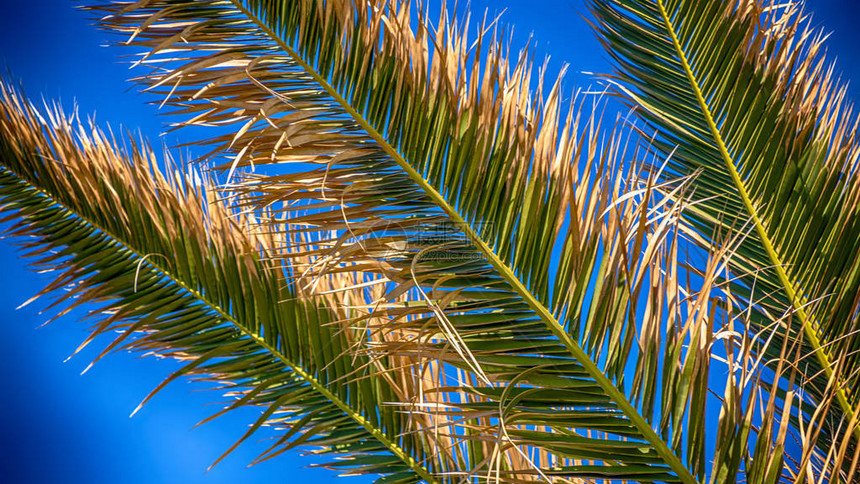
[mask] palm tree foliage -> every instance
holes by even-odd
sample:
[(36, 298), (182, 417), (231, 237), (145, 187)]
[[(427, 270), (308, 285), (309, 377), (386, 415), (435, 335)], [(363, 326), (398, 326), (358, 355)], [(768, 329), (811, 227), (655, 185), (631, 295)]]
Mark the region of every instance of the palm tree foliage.
[(765, 8), (756, 1), (594, 0), (598, 28), (619, 64), (622, 89), (658, 137), (647, 139), (619, 123), (609, 127), (586, 98), (565, 99), (561, 81), (535, 74), (528, 49), (513, 58), (502, 27), (486, 18), (474, 26), (441, 7), (435, 24), (423, 7), (394, 0), (145, 0), (89, 5), (99, 24), (135, 50), (143, 73), (134, 80), (170, 109), (176, 126), (213, 126), (207, 160), (214, 163), (215, 182), (191, 169), (160, 168), (146, 144), (123, 148), (95, 128), (86, 130), (54, 109), (41, 114), (5, 84), (0, 112), (1, 205), (37, 266), (60, 274), (44, 293), (57, 293), (65, 308), (95, 302), (93, 336), (120, 331), (104, 352), (126, 348), (172, 357), (186, 364), (164, 383), (184, 375), (215, 384), (233, 399), (224, 410), (256, 405), (262, 413), (240, 442), (263, 426), (276, 428), (275, 441), (260, 460), (305, 444), (339, 459), (327, 465), (351, 474), (380, 474), (380, 482), (548, 481), (555, 482), (763, 482), (854, 479), (853, 323), (857, 304), (853, 120), (817, 52), (820, 42), (804, 31), (791, 5)]
[(619, 63), (618, 81), (629, 100), (643, 108), (638, 113), (659, 133), (656, 145), (673, 155), (662, 175), (669, 177), (700, 171), (696, 192), (702, 201), (686, 214), (702, 236), (735, 230), (751, 232), (730, 262), (737, 279), (732, 288), (734, 296), (757, 306), (753, 324), (764, 328), (791, 307), (781, 338), (802, 337), (806, 356), (799, 366), (806, 376), (805, 390), (817, 401), (835, 398), (841, 411), (822, 421), (825, 433), (846, 424), (842, 418), (855, 419), (858, 352), (858, 298), (860, 286), (860, 228), (857, 205), (860, 188), (855, 174), (860, 156), (856, 118), (845, 101), (845, 88), (835, 77), (822, 54), (824, 37), (810, 28), (799, 4), (744, 2), (646, 1), (592, 3), (607, 49)]
[(2, 124), (2, 189), (5, 214), (19, 220), (10, 230), (11, 235), (25, 237), (24, 247), (37, 269), (58, 272), (57, 278), (42, 293), (59, 293), (59, 302), (69, 302), (60, 314), (83, 303), (94, 303), (90, 316), (98, 320), (90, 339), (109, 332), (121, 333), (103, 352), (116, 348), (150, 352), (188, 362), (164, 383), (185, 375), (220, 384), (237, 398), (227, 409), (253, 404), (267, 409), (254, 427), (264, 422), (287, 429), (269, 452), (278, 453), (290, 442), (302, 439), (310, 444), (330, 446), (329, 452), (351, 454), (355, 459), (339, 465), (374, 465), (391, 473), (408, 472), (416, 465), (403, 456), (419, 443), (409, 436), (390, 441), (380, 434), (383, 428), (402, 429), (404, 416), (386, 410), (383, 402), (397, 399), (395, 386), (374, 384), (372, 373), (359, 369), (349, 350), (351, 336), (332, 323), (343, 317), (323, 301), (297, 296), (261, 252), (276, 240), (239, 222), (224, 205), (212, 201), (212, 189), (199, 174), (158, 171), (152, 150), (140, 146), (124, 152), (100, 130), (87, 130), (53, 111), (41, 116), (7, 85), (3, 85)]

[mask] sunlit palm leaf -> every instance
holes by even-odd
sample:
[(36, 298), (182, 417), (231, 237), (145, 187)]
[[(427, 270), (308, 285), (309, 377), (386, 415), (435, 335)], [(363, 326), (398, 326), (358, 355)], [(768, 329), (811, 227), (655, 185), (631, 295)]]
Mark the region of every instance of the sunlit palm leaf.
[(665, 174), (675, 175), (704, 170), (697, 180), (697, 194), (707, 199), (689, 214), (704, 236), (739, 229), (749, 221), (753, 229), (733, 267), (744, 282), (735, 289), (770, 315), (761, 324), (780, 316), (787, 307), (794, 307), (789, 334), (803, 334), (806, 342), (804, 368), (812, 384), (808, 389), (820, 400), (826, 393), (827, 378), (837, 372), (838, 400), (843, 412), (852, 417), (858, 378), (858, 297), (860, 293), (860, 219), (856, 205), (860, 190), (856, 173), (858, 162), (857, 121), (844, 101), (844, 87), (834, 79), (821, 54), (823, 36), (811, 30), (801, 15), (799, 4), (747, 0), (743, 1), (666, 0), (598, 1), (593, 4), (606, 45), (621, 67), (619, 74), (631, 99), (642, 106), (641, 115), (660, 132), (660, 145), (675, 153)]
[[(238, 130), (209, 141), (215, 152), (233, 154), (223, 165), (244, 205), (267, 209), (272, 224), (316, 233), (315, 243), (290, 252), (314, 260), (306, 276), (357, 271), (373, 274), (391, 299), (408, 294), (408, 304), (385, 300), (369, 301), (377, 320), (365, 326), (370, 335), (399, 332), (398, 340), (368, 343), (365, 353), (411, 357), (419, 369), (429, 357), (459, 369), (439, 371), (444, 381), (408, 402), (407, 409), (434, 412), (434, 429), (462, 442), (457, 451), (466, 464), (449, 471), (451, 478), (531, 479), (549, 476), (695, 482), (706, 470), (703, 439), (712, 316), (709, 304), (688, 303), (677, 289), (677, 271), (667, 277), (661, 268), (677, 257), (670, 238), (678, 209), (665, 205), (646, 180), (622, 172), (621, 157), (629, 152), (622, 137), (604, 136), (594, 120), (582, 120), (576, 103), (564, 109), (559, 85), (534, 95), (528, 92), (532, 70), (527, 54), (511, 65), (496, 32), (477, 38), (473, 47), (466, 37), (469, 27), (450, 23), (444, 10), (437, 28), (431, 30), (422, 12), (415, 19), (408, 3), (328, 1), (262, 2), (152, 1), (98, 7), (104, 27), (127, 34), (123, 41), (146, 50), (139, 62), (154, 69), (138, 80), (185, 116), (184, 124), (237, 126)], [(268, 164), (311, 163), (321, 168), (299, 166), (257, 177), (242, 177), (237, 169)], [(632, 386), (623, 385), (625, 369), (636, 367)], [(636, 316), (645, 310), (644, 332), (637, 335)], [(551, 263), (553, 252), (561, 253), (559, 268)]]
[[(189, 375), (223, 383), (238, 399), (229, 408), (254, 404), (266, 409), (251, 431), (266, 423), (286, 429), (261, 460), (303, 443), (344, 458), (331, 467), (382, 475), (381, 482), (589, 481), (694, 482), (706, 480), (708, 439), (717, 439), (711, 481), (852, 480), (851, 446), (836, 441), (829, 398), (846, 402), (838, 368), (813, 382), (818, 408), (783, 411), (801, 403), (796, 362), (805, 351), (791, 334), (771, 329), (815, 312), (776, 297), (760, 303), (747, 278), (717, 290), (726, 263), (743, 278), (761, 262), (745, 237), (712, 240), (708, 261), (688, 267), (677, 224), (682, 210), (688, 210), (697, 229), (736, 226), (742, 212), (713, 212), (713, 197), (685, 207), (685, 188), (697, 171), (671, 155), (668, 172), (642, 176), (625, 159), (653, 156), (632, 137), (604, 128), (577, 100), (564, 100), (560, 80), (532, 92), (530, 54), (511, 64), (498, 29), (484, 20), (470, 43), (468, 22), (453, 23), (443, 8), (436, 28), (407, 2), (330, 0), (146, 0), (94, 6), (103, 27), (125, 34), (123, 41), (144, 51), (138, 62), (153, 69), (137, 80), (190, 125), (229, 127), (206, 141), (226, 180), (221, 192), (233, 207), (208, 202), (209, 185), (184, 175), (160, 176), (147, 149), (130, 151), (130, 163), (99, 133), (87, 136), (55, 114), (53, 125), (44, 124), (8, 90), (2, 120), (4, 209), (21, 220), (12, 233), (37, 236), (30, 249), (61, 276), (45, 293), (73, 284), (62, 300), (106, 304), (93, 335), (120, 329), (114, 348), (142, 349), (188, 361), (176, 376)], [(716, 382), (711, 364), (716, 357), (727, 363), (726, 384)], [(757, 341), (750, 338), (746, 307), (755, 301)], [(785, 457), (788, 439), (803, 440), (797, 461)], [(760, 352), (775, 358), (767, 372), (760, 369)], [(714, 189), (707, 166), (698, 185)], [(717, 433), (709, 434), (708, 415), (715, 415)], [(659, 148), (672, 146), (668, 135), (656, 140)], [(817, 442), (820, 428), (829, 429), (823, 444)], [(688, 273), (697, 283), (680, 284)]]
[(597, 1), (593, 5), (609, 52), (620, 64), (619, 76), (631, 100), (642, 107), (641, 114), (659, 133), (662, 148), (675, 153), (666, 172), (670, 177), (703, 169), (695, 191), (705, 200), (688, 213), (704, 236), (740, 229), (749, 222), (752, 232), (734, 260), (733, 271), (742, 277), (734, 292), (755, 303), (763, 314), (758, 326), (765, 327), (791, 307), (794, 314), (785, 337), (802, 334), (805, 341), (804, 359), (800, 362), (809, 381), (805, 389), (818, 401), (825, 399), (834, 386), (841, 411), (833, 414), (825, 426), (832, 431), (855, 416), (860, 338), (857, 331), (860, 294), (860, 219), (857, 207), (860, 186), (856, 173), (858, 164), (857, 119), (844, 101), (845, 89), (833, 76), (821, 53), (823, 36), (812, 30), (801, 14), (800, 4), (762, 1), (657, 0)]
[(242, 228), (235, 215), (210, 199), (211, 187), (193, 171), (185, 173), (168, 170), (166, 177), (156, 165), (152, 150), (140, 146), (125, 153), (98, 129), (87, 130), (55, 111), (38, 114), (25, 100), (4, 84), (0, 88), (0, 198), (5, 219), (19, 219), (8, 232), (19, 238), (37, 268), (59, 274), (43, 293), (59, 294), (56, 304), (66, 303), (63, 312), (88, 302), (95, 325), (92, 336), (118, 332), (119, 336), (105, 349), (128, 349), (168, 356), (187, 363), (164, 383), (184, 375), (215, 384), (237, 399), (226, 410), (252, 405), (264, 410), (248, 434), (264, 424), (285, 429), (268, 452), (277, 453), (298, 444), (315, 445), (341, 460), (332, 466), (350, 473), (386, 474), (391, 480), (406, 482), (429, 479), (429, 470), (422, 461), (437, 453), (415, 434), (403, 435), (406, 417), (383, 403), (398, 399), (394, 385), (377, 384), (378, 372), (352, 351), (349, 334), (335, 323), (341, 316), (325, 307), (322, 300), (297, 300), (279, 267), (260, 258), (261, 249), (272, 244), (267, 236)]

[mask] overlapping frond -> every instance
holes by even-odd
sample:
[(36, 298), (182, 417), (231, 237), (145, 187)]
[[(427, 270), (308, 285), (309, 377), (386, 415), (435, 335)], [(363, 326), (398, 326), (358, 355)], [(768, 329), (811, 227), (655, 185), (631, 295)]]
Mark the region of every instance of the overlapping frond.
[(679, 176), (701, 170), (695, 189), (701, 201), (687, 214), (708, 243), (712, 234), (748, 226), (751, 233), (733, 260), (732, 271), (739, 277), (734, 292), (757, 306), (759, 328), (781, 319), (788, 307), (793, 316), (786, 320), (785, 338), (803, 335), (805, 343), (800, 363), (806, 378), (806, 392), (819, 402), (828, 398), (833, 387), (840, 411), (834, 412), (826, 426), (832, 430), (856, 417), (860, 336), (858, 332), (858, 304), (860, 300), (860, 220), (858, 213), (860, 181), (856, 175), (860, 153), (857, 118), (845, 98), (845, 90), (823, 56), (823, 35), (811, 28), (798, 3), (755, 0), (596, 0), (592, 3), (607, 50), (619, 63), (618, 81), (631, 101), (643, 108), (637, 112), (658, 132), (658, 145), (673, 155), (664, 175)]
[[(684, 293), (676, 269), (678, 245), (672, 236), (681, 206), (667, 203), (683, 187), (683, 180), (658, 187), (670, 197), (658, 196), (654, 180), (639, 177), (622, 162), (632, 150), (623, 136), (605, 133), (593, 117), (582, 118), (578, 101), (563, 101), (560, 81), (531, 93), (532, 65), (527, 51), (513, 64), (495, 26), (483, 21), (473, 42), (468, 23), (451, 23), (444, 8), (435, 28), (407, 2), (295, 1), (291, 2), (156, 0), (97, 6), (102, 27), (125, 34), (123, 42), (144, 50), (137, 62), (151, 70), (137, 80), (184, 119), (176, 125), (233, 126), (236, 131), (208, 140), (214, 155), (229, 155), (221, 167), (240, 207), (255, 210), (270, 230), (312, 233), (303, 243), (279, 248), (277, 256), (306, 264), (293, 278), (310, 288), (321, 275), (358, 274), (349, 290), (366, 289), (364, 315), (349, 322), (369, 335), (360, 352), (372, 358), (397, 356), (413, 368), (417, 390), (401, 407), (426, 416), (433, 427), (422, 429), (451, 439), (455, 466), (442, 469), (439, 479), (494, 480), (578, 479), (695, 482), (706, 470), (704, 435), (713, 328), (721, 311), (710, 298), (714, 277), (698, 292)], [(782, 475), (782, 454), (773, 451), (773, 411), (757, 433), (749, 429), (758, 409), (747, 379), (727, 384), (722, 423), (727, 455), (739, 462), (751, 457), (746, 444), (757, 434), (769, 475)], [(434, 367), (437, 382), (422, 378), (426, 367)], [(250, 166), (263, 173), (243, 175)]]
[[(795, 5), (763, 6), (756, 1), (593, 0), (602, 31), (622, 67), (624, 89), (658, 133), (659, 158), (624, 129), (603, 127), (591, 101), (563, 96), (561, 80), (535, 79), (529, 50), (511, 60), (503, 28), (491, 21), (455, 21), (443, 6), (433, 27), (423, 7), (399, 0), (141, 0), (93, 5), (101, 25), (138, 50), (144, 74), (135, 80), (180, 118), (174, 126), (216, 126), (206, 158), (220, 163), (220, 194), (195, 170), (160, 170), (147, 146), (123, 150), (97, 129), (87, 130), (55, 111), (40, 114), (4, 84), (0, 106), (0, 188), (1, 209), (39, 267), (60, 274), (44, 293), (60, 293), (61, 314), (81, 304), (97, 305), (93, 335), (120, 332), (104, 352), (127, 348), (172, 357), (187, 363), (166, 382), (185, 375), (218, 385), (234, 399), (224, 411), (247, 405), (260, 407), (261, 415), (240, 442), (263, 425), (280, 429), (261, 461), (303, 444), (339, 458), (329, 466), (354, 474), (380, 474), (380, 482), (756, 482), (854, 480), (860, 447), (838, 436), (858, 433), (853, 325), (857, 315), (856, 129), (819, 54), (820, 39), (804, 28)], [(693, 233), (710, 246), (706, 262), (688, 258), (681, 233)], [(643, 175), (630, 158), (666, 167)], [(694, 227), (678, 229), (682, 212)], [(685, 202), (691, 182), (698, 198)]]
[(355, 336), (338, 322), (347, 316), (342, 299), (335, 305), (324, 298), (298, 297), (287, 284), (282, 266), (265, 259), (262, 250), (273, 245), (273, 238), (256, 230), (212, 198), (212, 187), (193, 170), (158, 169), (153, 152), (144, 145), (123, 151), (99, 129), (88, 130), (55, 109), (40, 113), (5, 83), (0, 88), (0, 200), (5, 221), (17, 220), (8, 232), (18, 239), (39, 270), (58, 274), (42, 293), (56, 295), (61, 314), (85, 304), (95, 322), (91, 336), (119, 334), (104, 351), (124, 349), (163, 355), (186, 363), (164, 383), (184, 375), (212, 384), (234, 398), (224, 411), (246, 406), (259, 406), (261, 415), (240, 442), (263, 425), (282, 429), (262, 459), (298, 445), (311, 445), (339, 459), (329, 465), (350, 474), (384, 474), (389, 482), (430, 481), (437, 450), (421, 434), (408, 433), (407, 417), (384, 403), (399, 400), (398, 384), (380, 383), (380, 378), (397, 378), (398, 372), (351, 351)]

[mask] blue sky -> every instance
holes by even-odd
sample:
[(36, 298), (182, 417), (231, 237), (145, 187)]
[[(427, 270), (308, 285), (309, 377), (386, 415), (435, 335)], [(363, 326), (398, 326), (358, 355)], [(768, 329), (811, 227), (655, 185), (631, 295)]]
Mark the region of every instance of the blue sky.
[[(220, 400), (213, 392), (191, 392), (196, 387), (186, 382), (173, 383), (132, 419), (128, 417), (139, 401), (175, 367), (174, 363), (122, 354), (106, 358), (85, 375), (80, 375), (97, 348), (63, 362), (86, 335), (86, 327), (73, 316), (39, 329), (46, 317), (38, 314), (39, 302), (19, 310), (14, 309), (40, 289), (45, 279), (27, 271), (8, 241), (0, 241), (0, 320), (3, 330), (0, 340), (0, 372), (2, 376), (0, 473), (8, 482), (123, 483), (165, 482), (202, 483), (335, 481), (332, 471), (305, 468), (311, 461), (295, 452), (246, 470), (245, 466), (264, 448), (261, 444), (246, 444), (207, 474), (203, 471), (241, 435), (253, 414), (237, 413), (193, 430), (192, 426), (217, 408), (203, 405)], [(76, 103), (82, 116), (95, 114), (96, 121), (139, 131), (157, 143), (163, 122), (154, 106), (143, 104), (150, 99), (135, 92), (125, 80), (132, 74), (116, 57), (124, 51), (101, 47), (107, 37), (89, 26), (84, 14), (74, 10), (71, 0), (0, 0), (0, 65), (24, 86), (30, 98), (60, 99), (68, 110)], [(521, 44), (531, 33), (540, 54), (550, 54), (552, 71), (564, 62), (571, 65), (571, 82), (585, 88), (593, 79), (579, 71), (607, 72), (607, 59), (581, 15), (585, 12), (585, 0), (473, 0), (472, 12), (507, 10), (502, 20), (516, 25), (516, 37)], [(860, 3), (855, 0), (816, 0), (808, 2), (817, 23), (833, 33), (828, 43), (846, 77), (860, 82)], [(163, 139), (169, 146), (181, 140), (181, 131)], [(858, 100), (858, 85), (851, 85), (850, 96)], [(368, 480), (352, 478), (338, 482), (363, 482)]]

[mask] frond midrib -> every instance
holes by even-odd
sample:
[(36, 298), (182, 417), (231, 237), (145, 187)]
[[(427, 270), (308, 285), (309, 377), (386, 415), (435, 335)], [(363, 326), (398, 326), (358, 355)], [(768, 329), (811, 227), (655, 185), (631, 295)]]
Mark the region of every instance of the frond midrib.
[[(755, 229), (782, 286), (791, 302), (794, 312), (800, 320), (807, 343), (811, 346), (817, 360), (822, 367), (828, 380), (834, 378), (833, 364), (819, 337), (819, 324), (807, 314), (800, 296), (785, 271), (785, 265), (778, 255), (761, 218), (755, 207), (731, 155), (728, 150), (720, 130), (717, 125), (678, 37), (673, 23), (667, 11), (663, 0), (656, 0), (663, 21), (683, 68), (709, 129), (713, 140), (716, 144), (745, 209), (753, 222)], [(836, 399), (849, 420), (853, 421), (855, 412), (840, 381), (836, 383)], [(854, 436), (860, 439), (860, 427), (854, 427)]]
[(0, 169), (5, 170), (31, 189), (45, 198), (47, 203), (55, 205), (104, 234), (121, 250), (126, 250), (136, 258), (168, 279), (215, 312), (224, 320), (230, 323), (243, 335), (249, 338), (284, 364), (305, 381), (316, 391), (333, 403), (381, 443), (419, 475), (429, 483), (435, 483), (432, 474), (396, 443), (391, 440), (382, 429), (374, 425), (366, 418), (329, 390), (317, 379), (300, 365), (295, 363), (279, 350), (266, 342), (262, 337), (244, 327), (238, 320), (217, 304), (211, 301), (203, 294), (187, 285), (168, 270), (149, 258), (143, 256), (122, 238), (75, 211), (60, 201), (57, 197), (32, 183), (7, 165), (0, 163)]
[(688, 469), (615, 385), (606, 376), (580, 345), (574, 341), (548, 308), (535, 297), (513, 271), (492, 249), (445, 197), (428, 182), (345, 98), (298, 53), (257, 16), (247, 9), (241, 0), (229, 0), (233, 5), (260, 28), (324, 89), (356, 122), (408, 175), (452, 220), (464, 233), (500, 275), (544, 322), (547, 328), (556, 336), (569, 352), (585, 369), (598, 385), (619, 407), (648, 442), (652, 444), (659, 455), (684, 483), (693, 484), (698, 483)]

